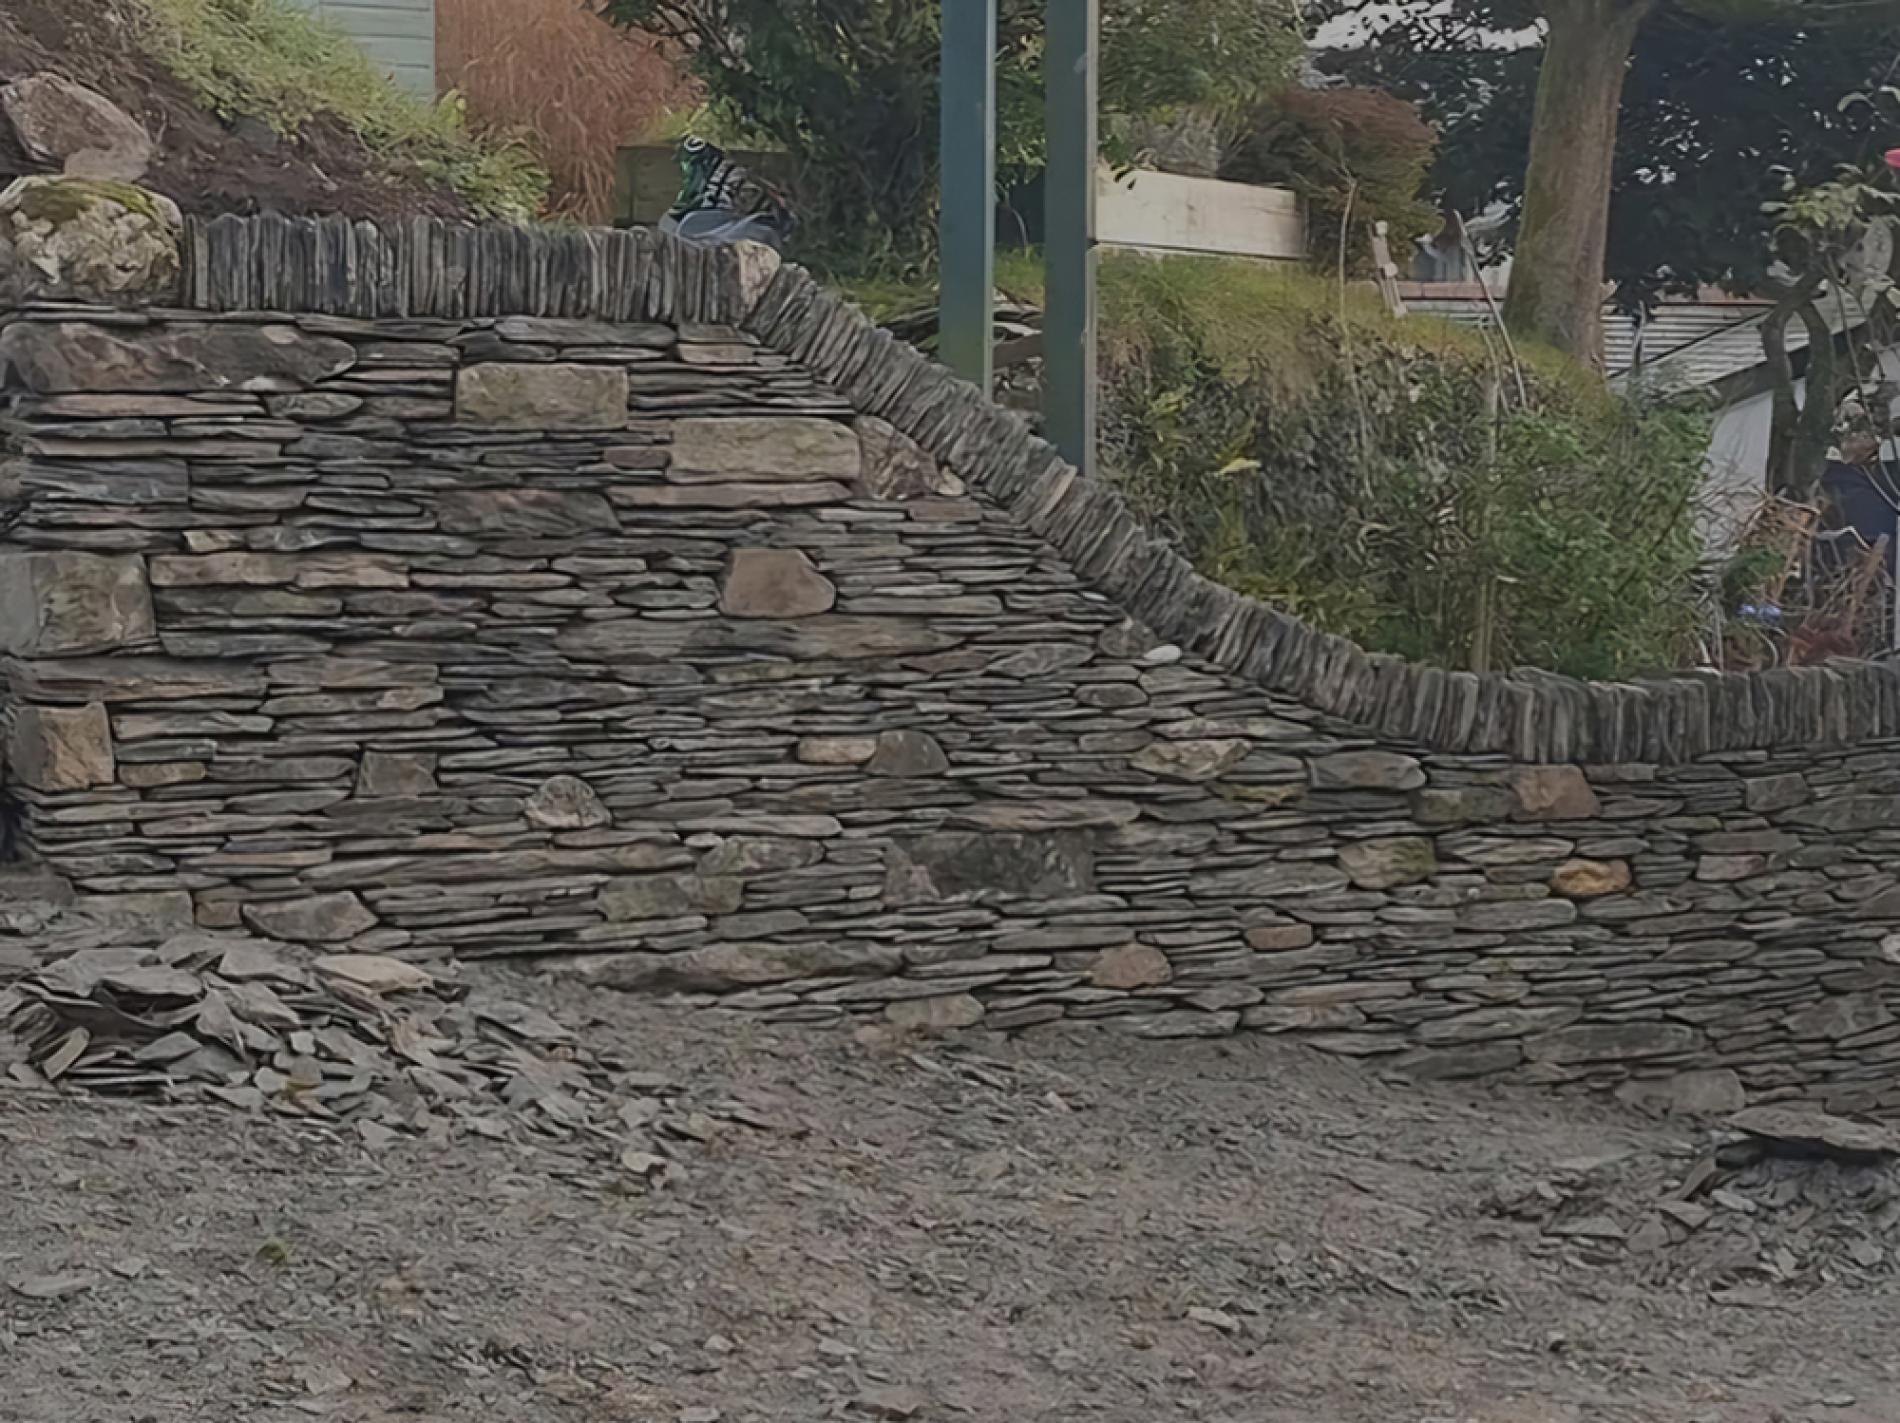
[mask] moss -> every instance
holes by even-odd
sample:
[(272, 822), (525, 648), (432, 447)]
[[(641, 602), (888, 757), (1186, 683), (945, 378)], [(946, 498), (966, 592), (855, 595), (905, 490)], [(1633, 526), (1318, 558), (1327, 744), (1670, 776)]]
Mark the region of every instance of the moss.
[(118, 181), (75, 177), (57, 177), (31, 183), (17, 198), (17, 210), (30, 221), (47, 223), (57, 226), (77, 220), (97, 201), (110, 201), (155, 223), (164, 224), (165, 215), (153, 194), (133, 184)]

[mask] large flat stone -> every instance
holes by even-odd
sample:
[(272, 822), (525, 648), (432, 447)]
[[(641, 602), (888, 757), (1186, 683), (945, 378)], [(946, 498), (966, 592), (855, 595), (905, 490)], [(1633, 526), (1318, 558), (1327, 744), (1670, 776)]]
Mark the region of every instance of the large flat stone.
[(1196, 898), (1270, 901), (1277, 898), (1329, 893), (1345, 888), (1349, 882), (1347, 874), (1335, 864), (1323, 860), (1271, 862), (1244, 868), (1202, 871), (1190, 876), (1189, 893)]
[(599, 906), (604, 917), (615, 923), (666, 920), (694, 914), (725, 915), (739, 910), (743, 892), (743, 881), (737, 877), (688, 874), (619, 877), (608, 882), (599, 895)]
[(863, 455), (862, 492), (869, 499), (894, 501), (963, 495), (964, 483), (912, 440), (884, 420), (864, 415), (854, 424)]
[(1425, 785), (1426, 777), (1423, 767), (1416, 758), (1388, 751), (1366, 750), (1337, 753), (1319, 758), (1310, 765), (1311, 786), (1321, 790), (1356, 790), (1412, 791)]
[(580, 490), (558, 490), (523, 486), (504, 489), (459, 490), (442, 493), (436, 501), (439, 526), (444, 532), (492, 535), (501, 538), (564, 538), (596, 532), (617, 532), (621, 526), (614, 508), (601, 494)]
[(673, 422), (669, 480), (681, 483), (858, 480), (863, 465), (859, 439), (850, 426), (830, 420), (792, 416), (750, 416), (737, 418), (687, 418)]
[(269, 937), (299, 943), (330, 943), (350, 940), (376, 926), (378, 919), (353, 891), (342, 891), (297, 900), (248, 903), (242, 909), (243, 922), (254, 931)]
[(1252, 742), (1243, 739), (1158, 740), (1129, 758), (1132, 768), (1169, 779), (1198, 783), (1217, 779), (1240, 763), (1252, 749)]
[(1438, 868), (1432, 839), (1420, 836), (1402, 836), (1350, 842), (1340, 848), (1339, 861), (1354, 885), (1362, 889), (1379, 890), (1418, 883), (1431, 878)]
[(1704, 1036), (1694, 1027), (1660, 1022), (1630, 1022), (1610, 1024), (1580, 1023), (1531, 1038), (1526, 1043), (1526, 1055), (1533, 1061), (1562, 1065), (1630, 1061), (1689, 1054), (1705, 1048)]
[(73, 656), (105, 652), (156, 637), (152, 600), (142, 557), (119, 557), (63, 552), (7, 552), (0, 555), (0, 651), (24, 657)]
[(26, 786), (45, 792), (81, 790), (114, 784), (116, 769), (108, 715), (103, 704), (94, 703), (78, 708), (27, 705), (16, 707), (12, 714), (7, 757), (8, 770)]
[(1024, 898), (1059, 899), (1094, 891), (1093, 863), (1086, 837), (1078, 833), (1029, 834), (944, 831), (896, 843), (886, 853), (885, 899), (895, 907), (960, 900), (978, 902)]
[(1171, 981), (1174, 973), (1167, 955), (1157, 948), (1135, 942), (1102, 951), (1090, 973), (1090, 981), (1099, 988), (1128, 991), (1165, 984)]
[(738, 618), (803, 618), (831, 611), (837, 600), (836, 588), (800, 549), (739, 548), (733, 552), (721, 590), (719, 608), (726, 616)]
[(1581, 770), (1575, 766), (1555, 765), (1520, 768), (1512, 777), (1512, 788), (1518, 803), (1517, 818), (1534, 821), (1592, 819), (1601, 811), (1601, 801)]
[(551, 362), (538, 363), (487, 363), (464, 367), (456, 373), (455, 412), (458, 423), (487, 428), (556, 431), (624, 429), (628, 421), (628, 375), (624, 367)]
[(351, 368), (357, 357), (347, 342), (306, 333), (293, 326), (175, 322), (143, 328), (106, 327), (84, 322), (16, 322), (0, 330), (0, 366), (11, 366), (18, 381), (37, 394), (124, 392), (144, 395), (232, 390), (268, 392), (300, 390)]
[(49, 71), (33, 74), (0, 87), (0, 106), (25, 151), (34, 159), (56, 166), (72, 176), (132, 183), (143, 177), (153, 157), (154, 143), (143, 125), (99, 92)]
[(632, 954), (613, 957), (585, 970), (589, 980), (601, 986), (630, 991), (733, 991), (772, 983), (824, 976), (871, 976), (894, 972), (902, 963), (900, 950), (892, 946), (825, 941), (809, 943), (720, 943), (672, 954)]

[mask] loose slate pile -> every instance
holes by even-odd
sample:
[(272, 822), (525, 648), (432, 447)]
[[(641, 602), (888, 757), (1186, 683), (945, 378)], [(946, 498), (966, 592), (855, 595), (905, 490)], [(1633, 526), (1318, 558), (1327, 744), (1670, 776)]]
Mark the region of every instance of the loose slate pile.
[(1704, 1150), (1667, 1160), (1614, 1151), (1558, 1165), (1545, 1179), (1505, 1181), (1486, 1205), (1492, 1214), (1536, 1223), (1551, 1246), (1604, 1263), (1626, 1256), (1641, 1262), (1652, 1278), (1705, 1289), (1720, 1303), (1743, 1307), (1771, 1307), (1782, 1290), (1844, 1284), (1900, 1271), (1900, 1132), (1797, 1107), (1768, 1105), (1736, 1113)]
[(366, 1140), (379, 1145), (397, 1130), (447, 1130), (453, 1121), (488, 1135), (504, 1133), (494, 1114), (510, 1108), (546, 1131), (565, 1134), (604, 1112), (615, 1074), (579, 1047), (571, 1031), (538, 1009), (504, 999), (477, 996), (415, 964), (374, 954), (332, 954), (299, 962), (293, 950), (265, 939), (188, 932), (154, 945), (84, 942), (83, 930), (64, 945), (41, 946), (41, 964), (0, 993), (0, 1009), (26, 1053), (10, 1074), (28, 1084), (56, 1083), (101, 1093), (216, 1102), (331, 1120), (351, 1119)]

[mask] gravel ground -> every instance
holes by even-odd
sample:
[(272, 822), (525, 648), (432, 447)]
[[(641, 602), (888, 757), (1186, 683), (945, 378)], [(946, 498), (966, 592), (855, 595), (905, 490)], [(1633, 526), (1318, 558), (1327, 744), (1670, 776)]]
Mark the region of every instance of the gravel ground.
[(0, 1421), (83, 1423), (495, 1420), (654, 1423), (813, 1419), (1242, 1420), (1252, 1423), (1890, 1423), (1900, 1416), (1900, 1364), (1888, 1337), (1900, 1300), (1900, 1172), (1772, 1162), (1723, 1174), (1682, 1206), (1712, 1135), (1576, 1099), (1457, 1086), (1399, 1088), (1359, 1068), (1269, 1041), (1135, 1042), (1105, 1031), (922, 1039), (787, 1029), (485, 969), (467, 978), (552, 1012), (652, 1092), (664, 1081), (677, 1130), (658, 1181), (626, 1168), (613, 1130), (552, 1136), (512, 1113), (486, 1131), (365, 1142), (349, 1129), (201, 1104), (159, 1106), (0, 1086)]

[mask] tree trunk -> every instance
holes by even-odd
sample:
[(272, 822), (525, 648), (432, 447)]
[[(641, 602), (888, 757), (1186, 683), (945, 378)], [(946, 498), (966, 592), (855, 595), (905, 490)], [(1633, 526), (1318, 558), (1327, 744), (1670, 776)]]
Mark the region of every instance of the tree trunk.
[(1548, 27), (1536, 98), (1522, 213), (1504, 318), (1515, 332), (1560, 349), (1594, 368), (1601, 368), (1603, 287), (1610, 195), (1621, 94), (1632, 44), (1653, 0), (1551, 0), (1544, 10)]

